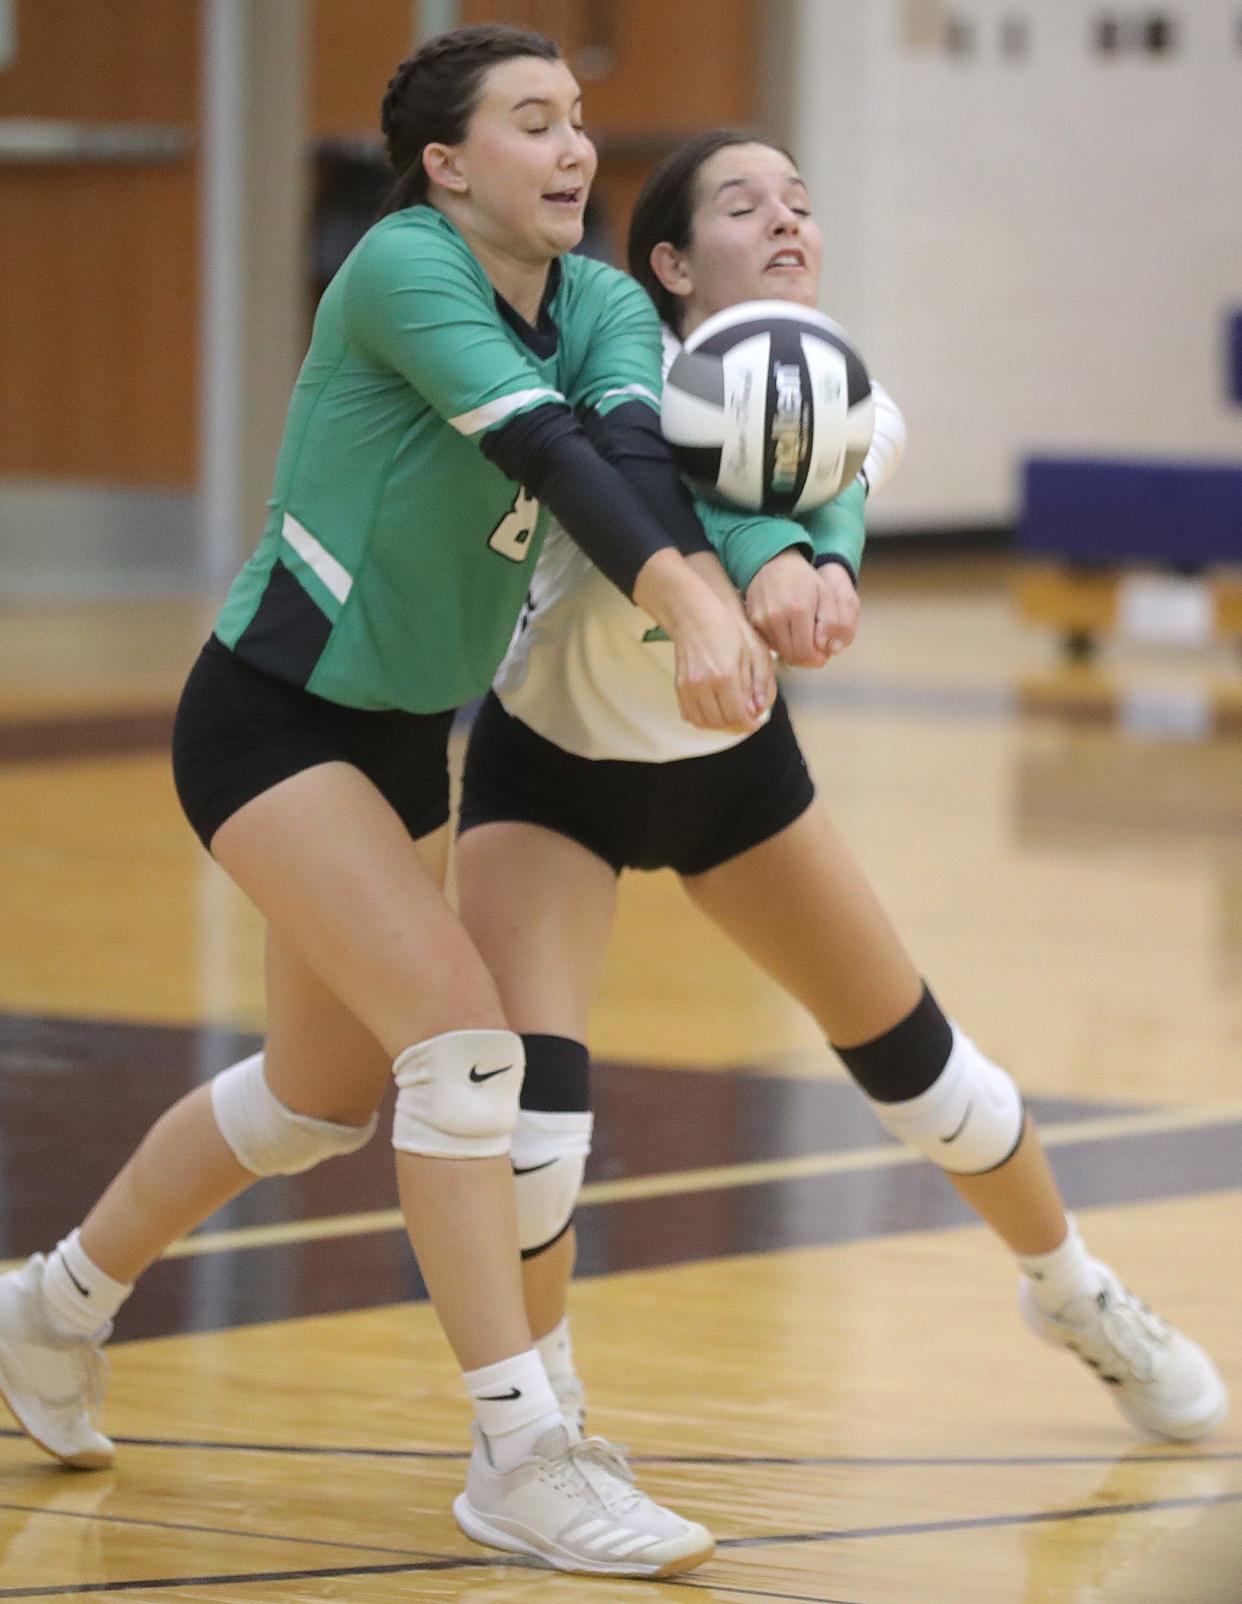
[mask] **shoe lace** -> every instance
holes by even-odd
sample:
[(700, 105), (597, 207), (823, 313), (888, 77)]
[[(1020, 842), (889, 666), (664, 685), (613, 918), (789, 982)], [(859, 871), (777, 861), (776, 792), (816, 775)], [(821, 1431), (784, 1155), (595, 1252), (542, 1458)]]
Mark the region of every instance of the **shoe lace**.
[(601, 1437), (591, 1436), (571, 1443), (558, 1458), (566, 1467), (572, 1467), (597, 1500), (613, 1515), (635, 1509), (645, 1497), (636, 1486), (634, 1474), (625, 1457), (625, 1449)]
[(102, 1407), (108, 1375), (108, 1359), (98, 1347), (86, 1344), (83, 1353), (83, 1391), (90, 1417), (96, 1420)]
[(1098, 1330), (1111, 1351), (1119, 1358), (1134, 1380), (1144, 1384), (1155, 1378), (1157, 1350), (1168, 1344), (1170, 1332), (1165, 1322), (1125, 1288), (1102, 1288), (1097, 1297), (1099, 1315)]

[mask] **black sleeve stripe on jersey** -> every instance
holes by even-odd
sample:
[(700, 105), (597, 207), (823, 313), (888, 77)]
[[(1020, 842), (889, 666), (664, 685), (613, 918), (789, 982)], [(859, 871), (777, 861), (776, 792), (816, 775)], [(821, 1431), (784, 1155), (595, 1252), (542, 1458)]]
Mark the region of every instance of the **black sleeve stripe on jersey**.
[(669, 453), (655, 412), (640, 401), (623, 402), (603, 416), (587, 408), (581, 414), (587, 436), (603, 458), (615, 467), (642, 498), (683, 555), (713, 551), (694, 509), (693, 499)]
[(520, 414), (481, 437), (480, 450), (504, 473), (545, 504), (587, 556), (626, 595), (631, 597), (638, 572), (652, 555), (675, 544), (659, 525), (639, 493), (592, 445), (580, 421), (567, 406), (545, 405)]

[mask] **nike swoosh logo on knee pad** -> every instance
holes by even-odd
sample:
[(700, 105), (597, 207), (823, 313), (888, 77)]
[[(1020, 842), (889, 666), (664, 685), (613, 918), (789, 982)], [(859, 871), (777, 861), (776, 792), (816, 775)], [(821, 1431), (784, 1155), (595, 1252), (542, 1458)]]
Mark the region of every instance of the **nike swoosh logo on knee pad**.
[(557, 1164), (558, 1160), (554, 1158), (536, 1165), (524, 1167), (513, 1166), (513, 1175), (518, 1176), (525, 1175), (539, 1171)]
[(958, 1139), (963, 1132), (973, 1110), (973, 1098), (968, 1104), (958, 1127), (949, 1136), (942, 1136), (938, 1139), (947, 1146)]
[(509, 1071), (515, 1066), (512, 1064), (493, 1070), (480, 1073), (477, 1063), (469, 1072), (469, 1080), (477, 1084), (484, 1082)]

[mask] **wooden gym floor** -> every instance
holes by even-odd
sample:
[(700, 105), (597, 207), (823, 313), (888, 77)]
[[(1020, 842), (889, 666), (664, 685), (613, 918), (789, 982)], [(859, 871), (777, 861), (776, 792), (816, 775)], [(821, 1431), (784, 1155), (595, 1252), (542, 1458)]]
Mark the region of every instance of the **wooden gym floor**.
[[(713, 1526), (721, 1545), (711, 1565), (672, 1584), (590, 1581), (497, 1561), (459, 1536), (448, 1509), (463, 1474), (467, 1410), (397, 1221), (385, 1143), (305, 1177), (259, 1186), (154, 1269), (121, 1315), (104, 1423), (123, 1445), (113, 1473), (61, 1474), (13, 1430), (0, 1430), (0, 1599), (90, 1595), (133, 1600), (618, 1601), (649, 1596), (842, 1604), (1235, 1604), (1242, 1599), (1242, 1428), (1231, 1422), (1199, 1450), (1137, 1441), (1087, 1372), (1024, 1333), (1006, 1253), (965, 1213), (939, 1175), (888, 1142), (804, 1017), (703, 926), (668, 877), (630, 878), (595, 1025), (600, 1132), (584, 1208), (574, 1330), (595, 1429), (629, 1445), (649, 1489)], [(1142, 1294), (1208, 1345), (1236, 1389), (1242, 1382), (1237, 1226), (1242, 1170), (1242, 742), (1179, 732), (1052, 717), (1060, 692), (1051, 643), (1014, 622), (1002, 564), (898, 564), (872, 563), (859, 644), (826, 674), (791, 676), (790, 700), (823, 793), (946, 1006), (1023, 1084), (1090, 1241)], [(248, 1049), (261, 1027), (257, 922), (200, 850), (176, 809), (164, 754), (170, 706), (210, 618), (204, 605), (0, 611), (0, 1260), (48, 1246), (76, 1221), (150, 1119), (172, 1099)], [(1173, 685), (1238, 676), (1236, 659), (1115, 654), (1107, 673)]]

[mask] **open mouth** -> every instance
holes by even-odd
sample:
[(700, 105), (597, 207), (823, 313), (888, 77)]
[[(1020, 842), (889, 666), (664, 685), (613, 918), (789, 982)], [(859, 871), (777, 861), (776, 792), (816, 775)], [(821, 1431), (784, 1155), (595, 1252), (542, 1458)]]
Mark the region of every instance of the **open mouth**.
[(804, 254), (798, 249), (786, 249), (776, 254), (767, 264), (765, 271), (782, 270), (806, 270), (806, 260)]
[(583, 190), (579, 187), (544, 193), (542, 198), (550, 203), (568, 207), (580, 205), (583, 199)]

